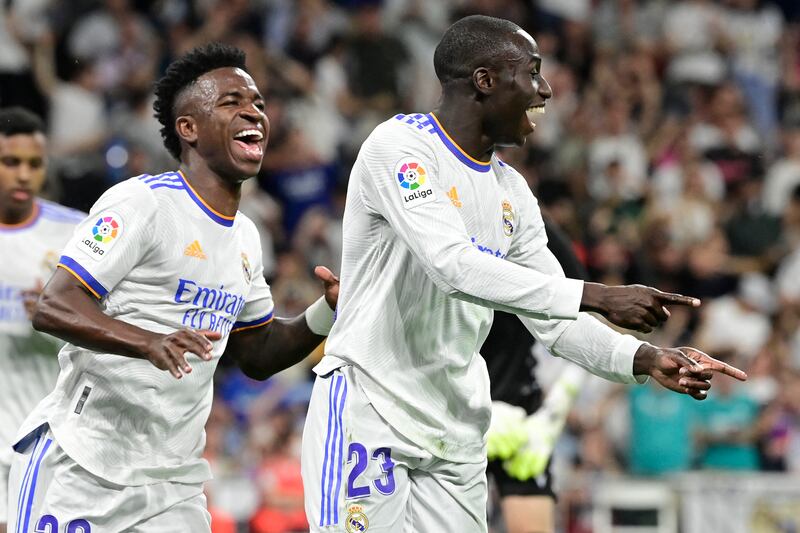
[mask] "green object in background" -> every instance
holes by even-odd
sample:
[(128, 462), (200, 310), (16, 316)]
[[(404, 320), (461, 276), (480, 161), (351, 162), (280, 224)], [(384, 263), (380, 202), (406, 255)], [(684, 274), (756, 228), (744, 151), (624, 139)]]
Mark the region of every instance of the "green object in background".
[(695, 404), (700, 403), (685, 395), (677, 394), (652, 384), (629, 388), (629, 398), (631, 419), (630, 442), (630, 469), (633, 474), (656, 476), (686, 470), (691, 467), (694, 454), (693, 430), (696, 418)]
[[(714, 394), (713, 390), (707, 399), (698, 405), (699, 422), (704, 431), (712, 435), (722, 435), (750, 430), (757, 421), (759, 409), (758, 404), (747, 395), (737, 392), (728, 395)], [(755, 443), (715, 443), (707, 445), (700, 457), (700, 467), (729, 470), (757, 470), (760, 466), (758, 452)]]

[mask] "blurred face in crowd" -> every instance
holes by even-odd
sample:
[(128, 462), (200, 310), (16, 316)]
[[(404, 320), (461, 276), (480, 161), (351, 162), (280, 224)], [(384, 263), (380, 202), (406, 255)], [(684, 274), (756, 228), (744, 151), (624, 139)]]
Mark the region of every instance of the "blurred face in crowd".
[(34, 197), (40, 192), (45, 180), (46, 168), (46, 140), (44, 134), (43, 133), (18, 134), (7, 136), (0, 134), (0, 222), (11, 223), (17, 223), (32, 213)]
[(264, 111), (264, 100), (250, 75), (238, 68), (220, 68), (204, 74), (178, 99), (176, 127), (180, 137), (196, 151), (212, 171), (221, 177), (237, 183), (258, 174), (261, 166), (269, 132), (269, 123)]
[(487, 107), (485, 131), (497, 146), (520, 146), (535, 127), (535, 120), (539, 113), (543, 113), (546, 100), (552, 96), (551, 87), (541, 74), (541, 58), (537, 44), (528, 33), (521, 29), (512, 34), (511, 40), (517, 47), (517, 57), (509, 57), (497, 62), (501, 65), (496, 70), (496, 89), (486, 101)]

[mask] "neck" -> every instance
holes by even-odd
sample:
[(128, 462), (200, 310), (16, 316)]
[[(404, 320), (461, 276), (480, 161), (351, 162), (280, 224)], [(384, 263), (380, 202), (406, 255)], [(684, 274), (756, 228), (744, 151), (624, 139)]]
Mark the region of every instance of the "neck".
[(32, 202), (20, 208), (15, 208), (8, 206), (0, 206), (0, 224), (7, 225), (16, 225), (24, 222), (34, 215), (35, 207), (35, 202)]
[(480, 105), (473, 99), (450, 95), (445, 93), (439, 106), (434, 112), (436, 117), (449, 136), (470, 156), (480, 161), (488, 162), (494, 150), (494, 144), (483, 131), (483, 123)]
[(216, 211), (223, 215), (232, 217), (236, 215), (241, 195), (241, 182), (224, 178), (210, 168), (205, 160), (191, 152), (186, 160), (181, 163), (180, 170), (195, 192)]

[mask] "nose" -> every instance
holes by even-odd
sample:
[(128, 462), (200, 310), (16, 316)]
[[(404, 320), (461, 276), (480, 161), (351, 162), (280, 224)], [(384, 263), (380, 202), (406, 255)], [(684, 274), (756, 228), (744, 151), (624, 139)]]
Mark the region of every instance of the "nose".
[(240, 113), (242, 117), (252, 122), (259, 122), (263, 121), (265, 116), (264, 112), (254, 104), (247, 106), (243, 107)]
[(538, 88), (538, 92), (539, 96), (545, 100), (550, 99), (553, 95), (552, 88), (544, 77), (540, 75), (540, 82)]
[(29, 163), (25, 162), (21, 162), (17, 168), (16, 177), (18, 182), (22, 184), (27, 184), (32, 178), (33, 172), (33, 168)]

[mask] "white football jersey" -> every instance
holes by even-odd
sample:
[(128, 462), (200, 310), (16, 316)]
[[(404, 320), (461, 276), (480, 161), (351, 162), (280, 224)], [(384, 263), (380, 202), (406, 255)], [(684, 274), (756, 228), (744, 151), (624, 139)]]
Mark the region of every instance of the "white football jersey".
[(121, 485), (139, 485), (164, 481), (195, 483), (210, 479), (210, 469), (201, 455), (205, 441), (204, 427), (212, 404), (214, 371), (232, 330), (258, 326), (272, 320), (273, 302), (262, 272), (260, 242), (254, 224), (241, 213), (227, 218), (210, 208), (179, 172), (152, 176), (146, 175), (129, 179), (109, 189), (93, 207), (88, 218), (78, 226), (57, 265), (75, 276), (100, 302), (107, 315), (151, 331), (167, 334), (183, 328), (219, 330), (224, 336), (214, 344), (213, 360), (206, 362), (191, 353), (186, 356), (194, 371), (178, 379), (145, 360), (98, 352), (68, 344), (59, 353), (60, 372), (56, 388), (38, 406), (18, 435), (18, 440), (47, 421), (60, 445), (73, 460), (95, 475)]
[[(494, 156), (489, 163), (472, 159), (451, 139), (432, 114), (398, 115), (377, 127), (363, 145), (350, 177), (344, 220), (343, 262), (336, 321), (326, 344), (326, 355), (314, 370), (321, 376), (344, 364), (354, 365), (367, 396), (384, 419), (401, 433), (439, 458), (460, 462), (477, 462), (485, 459), (485, 433), (489, 425), (491, 406), (487, 369), (478, 352), (489, 331), (495, 309), (516, 313), (549, 349), (613, 380), (632, 381), (632, 356), (640, 344), (631, 337), (622, 336), (579, 311), (584, 282), (564, 278), (562, 268), (546, 246), (547, 240), (537, 202), (522, 176)], [(559, 346), (561, 337), (571, 339), (567, 346)]]
[(57, 358), (58, 351), (64, 343), (55, 337), (37, 332), (32, 327), (23, 305), (22, 292), (36, 288), (37, 284), (46, 282), (56, 267), (60, 252), (86, 214), (37, 198), (32, 216), (18, 225), (0, 225), (0, 346), (0, 462), (7, 463), (12, 452), (11, 446), (19, 426), (40, 400), (53, 390), (59, 370)]

